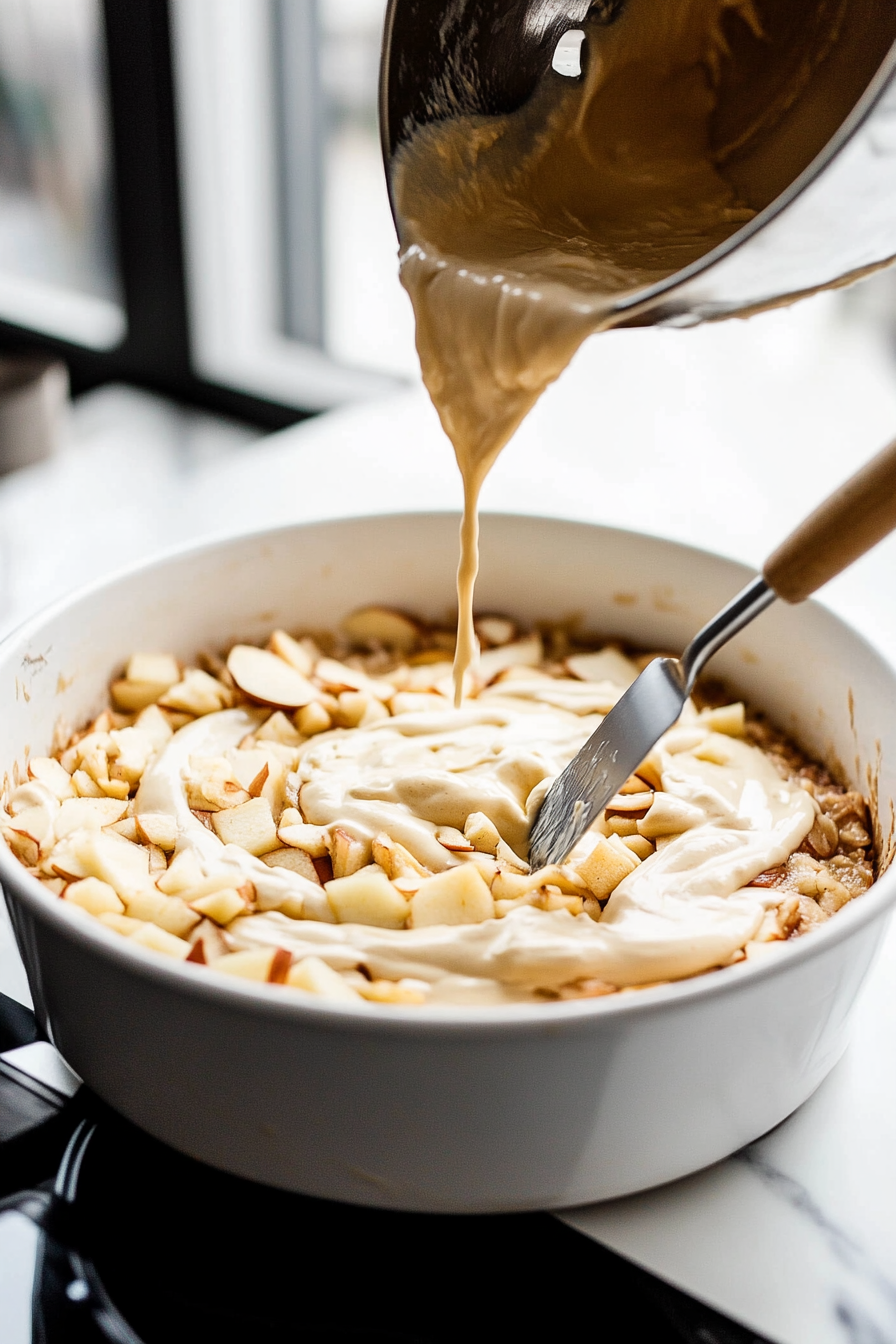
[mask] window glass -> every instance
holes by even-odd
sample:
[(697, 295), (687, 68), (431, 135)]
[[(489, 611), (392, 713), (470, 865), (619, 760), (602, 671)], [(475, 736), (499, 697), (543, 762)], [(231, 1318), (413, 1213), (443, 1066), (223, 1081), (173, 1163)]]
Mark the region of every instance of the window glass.
[(103, 59), (104, 52), (100, 0), (0, 0), (0, 317), (90, 346), (109, 347), (121, 340), (124, 329), (112, 228), (109, 142)]
[(385, 0), (318, 0), (319, 62), (322, 105), (322, 188), (323, 328), (325, 349), (339, 362), (401, 374), (417, 372), (410, 304), (397, 279), (397, 242), (388, 202), (378, 129), (378, 76)]

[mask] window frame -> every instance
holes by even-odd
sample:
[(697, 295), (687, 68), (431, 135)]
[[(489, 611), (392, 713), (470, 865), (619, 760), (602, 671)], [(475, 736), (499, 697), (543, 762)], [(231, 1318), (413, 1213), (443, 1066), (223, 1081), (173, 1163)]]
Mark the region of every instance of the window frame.
[[(283, 299), (284, 269), (279, 240), (284, 235), (280, 196), (275, 179), (276, 142), (270, 96), (281, 84), (274, 61), (276, 43), (268, 23), (273, 6), (285, 0), (170, 0), (102, 0), (111, 134), (115, 231), (127, 330), (119, 346), (99, 351), (0, 320), (0, 350), (55, 353), (66, 361), (75, 394), (110, 381), (124, 381), (212, 411), (233, 415), (268, 429), (286, 426), (313, 412), (396, 388), (396, 379), (341, 367), (313, 345), (285, 336), (282, 304), (294, 302), (296, 283)], [(242, 7), (243, 32), (248, 9), (263, 16), (246, 51), (214, 44), (215, 14), (223, 4)], [(230, 155), (226, 136), (235, 130), (241, 137), (238, 154)], [(241, 211), (254, 176), (261, 192)], [(239, 106), (252, 110), (240, 128)]]

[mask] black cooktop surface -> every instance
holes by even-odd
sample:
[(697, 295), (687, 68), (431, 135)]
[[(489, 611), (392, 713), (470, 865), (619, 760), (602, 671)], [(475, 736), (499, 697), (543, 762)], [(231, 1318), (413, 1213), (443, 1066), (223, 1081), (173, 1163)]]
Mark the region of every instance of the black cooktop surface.
[(4, 1060), (4, 1051), (35, 1036), (33, 1018), (0, 994), (0, 1196), (0, 1325), (0, 1344), (151, 1344), (312, 1343), (419, 1344), (563, 1338), (667, 1344), (761, 1344), (756, 1336), (544, 1214), (471, 1217), (401, 1214), (347, 1206), (277, 1191), (213, 1170), (153, 1140), (108, 1110), (83, 1088), (66, 1101)]

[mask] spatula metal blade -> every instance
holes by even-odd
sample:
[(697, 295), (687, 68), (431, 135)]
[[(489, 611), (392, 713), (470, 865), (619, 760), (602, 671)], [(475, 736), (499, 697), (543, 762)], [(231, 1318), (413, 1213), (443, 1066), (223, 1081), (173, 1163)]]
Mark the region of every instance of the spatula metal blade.
[(552, 863), (561, 863), (621, 786), (653, 748), (657, 741), (679, 718), (687, 698), (681, 663), (677, 659), (661, 658), (648, 665), (549, 789), (530, 833), (529, 860), (532, 871)]

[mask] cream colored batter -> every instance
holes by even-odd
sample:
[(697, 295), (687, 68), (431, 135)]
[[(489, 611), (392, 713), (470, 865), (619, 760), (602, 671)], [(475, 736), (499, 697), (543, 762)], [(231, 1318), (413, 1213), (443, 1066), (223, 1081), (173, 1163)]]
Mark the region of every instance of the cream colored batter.
[[(297, 873), (269, 866), (236, 846), (222, 844), (189, 809), (183, 784), (191, 759), (217, 756), (233, 748), (259, 723), (257, 712), (230, 710), (206, 716), (180, 730), (144, 773), (135, 802), (135, 813), (167, 813), (177, 820), (177, 852), (192, 850), (205, 872), (233, 869), (235, 882), (248, 877), (256, 886), (261, 913), (235, 920), (227, 930), (239, 947), (280, 946), (299, 957), (315, 954), (339, 971), (364, 963), (377, 978), (412, 977), (431, 985), (429, 1003), (499, 1003), (538, 999), (539, 993), (587, 976), (620, 986), (684, 977), (723, 963), (754, 936), (768, 907), (778, 904), (780, 894), (747, 886), (758, 874), (786, 860), (807, 835), (816, 817), (812, 800), (802, 788), (785, 784), (762, 752), (739, 739), (722, 739), (724, 762), (719, 762), (718, 736), (691, 709), (689, 733), (673, 730), (660, 746), (663, 789), (677, 802), (686, 826), (616, 888), (600, 920), (526, 906), (480, 923), (395, 930), (335, 922), (324, 891)], [(550, 702), (567, 683), (545, 679), (520, 682), (506, 695), (498, 683), (462, 709), (403, 714), (366, 728), (321, 734), (301, 747), (295, 780), (306, 822), (338, 826), (363, 840), (385, 831), (435, 872), (469, 861), (446, 850), (435, 838), (440, 826), (462, 826), (470, 812), (484, 812), (516, 853), (525, 855), (533, 792), (558, 774), (601, 720), (591, 709), (598, 698), (607, 709), (623, 688), (603, 685), (570, 709)], [(277, 908), (289, 896), (302, 898), (303, 918), (287, 917)], [(712, 737), (712, 761), (699, 756)]]

